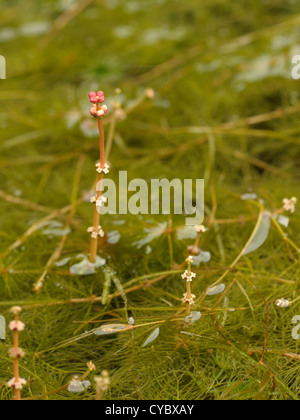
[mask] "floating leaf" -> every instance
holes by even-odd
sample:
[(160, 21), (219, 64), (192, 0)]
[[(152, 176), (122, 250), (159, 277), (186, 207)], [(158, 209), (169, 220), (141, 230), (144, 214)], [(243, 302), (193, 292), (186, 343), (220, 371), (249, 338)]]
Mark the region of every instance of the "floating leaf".
[(133, 317), (130, 317), (128, 321), (129, 326), (130, 325), (134, 325), (135, 323), (135, 321)]
[(81, 262), (74, 265), (70, 267), (70, 272), (75, 275), (83, 276), (95, 274), (96, 273), (96, 269), (106, 264), (106, 260), (101, 258), (98, 256), (96, 257), (96, 261), (94, 264), (90, 262), (88, 258), (85, 256), (77, 256), (79, 257), (83, 257), (83, 259)]
[(155, 239), (162, 235), (166, 230), (168, 225), (166, 224), (168, 223), (161, 223), (154, 227), (149, 229), (147, 228), (146, 227), (145, 232), (149, 234), (144, 238), (140, 240), (133, 243), (133, 246), (136, 246), (137, 249), (141, 249), (144, 245), (148, 245), (149, 244)]
[(213, 296), (218, 294), (223, 293), (226, 287), (225, 284), (221, 284), (216, 286), (215, 286), (208, 289), (206, 294), (208, 295), (206, 296)]
[(91, 382), (87, 380), (83, 381), (80, 381), (80, 379), (74, 378), (70, 383), (68, 387), (68, 391), (72, 393), (80, 393), (84, 392), (90, 388), (91, 386)]
[(113, 245), (117, 244), (120, 241), (121, 235), (118, 231), (112, 231), (107, 234), (107, 240), (108, 244)]
[(196, 311), (192, 311), (190, 315), (185, 318), (185, 322), (188, 323), (194, 323), (199, 320), (201, 319), (202, 315), (200, 312)]
[(55, 263), (57, 264), (54, 264), (58, 267), (62, 267), (66, 265), (71, 259), (72, 258), (69, 257), (65, 258)]
[(243, 200), (256, 200), (257, 198), (257, 194), (253, 193), (247, 193), (241, 196), (242, 201)]
[(160, 328), (157, 328), (148, 338), (145, 343), (144, 342), (143, 348), (150, 344), (151, 343), (158, 338), (158, 337), (160, 333)]
[(193, 259), (193, 265), (197, 266), (201, 263), (206, 263), (210, 261), (211, 259), (211, 253), (209, 252), (201, 251), (201, 252), (198, 256), (194, 256)]
[(43, 230), (43, 234), (49, 236), (63, 236), (68, 235), (71, 231), (70, 229), (65, 227), (62, 222), (52, 221), (54, 222), (49, 222), (47, 223), (47, 227)]
[(183, 227), (178, 229), (177, 232), (177, 236), (178, 240), (191, 239), (196, 239), (197, 235), (197, 233), (194, 226), (185, 226)]
[(265, 242), (269, 235), (270, 230), (271, 226), (271, 214), (268, 212), (263, 212), (258, 228), (253, 238), (246, 248), (244, 249), (243, 254), (244, 255), (250, 254), (262, 246)]
[(278, 223), (282, 225), (287, 228), (289, 225), (290, 219), (288, 217), (281, 215), (278, 218)]
[(127, 326), (129, 325), (119, 324), (108, 324), (104, 325), (94, 333), (95, 335), (99, 336), (103, 335), (107, 335), (116, 333), (121, 332), (132, 329), (132, 327)]

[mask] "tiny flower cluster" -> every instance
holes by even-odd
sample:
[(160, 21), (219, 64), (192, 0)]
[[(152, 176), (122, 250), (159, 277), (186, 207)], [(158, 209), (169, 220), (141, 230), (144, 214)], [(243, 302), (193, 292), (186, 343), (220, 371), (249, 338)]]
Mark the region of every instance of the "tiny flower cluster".
[(96, 371), (96, 367), (94, 363), (91, 361), (87, 363), (87, 366), (90, 371), (90, 372), (95, 371)]
[(298, 201), (296, 197), (294, 197), (290, 199), (285, 198), (283, 201), (284, 207), (283, 205), (284, 210), (288, 211), (292, 213), (296, 212), (295, 211), (295, 207)]
[(12, 331), (16, 331), (20, 332), (24, 331), (25, 327), (25, 324), (23, 322), (19, 321), (12, 321), (9, 325), (9, 329)]
[(103, 171), (104, 174), (108, 174), (110, 172), (110, 168), (108, 164), (106, 162), (102, 168), (101, 163), (97, 163), (96, 165), (97, 171), (100, 175)]
[(11, 308), (10, 312), (14, 315), (15, 319), (9, 325), (9, 329), (14, 332), (14, 347), (9, 350), (9, 356), (15, 360), (14, 367), (14, 377), (6, 384), (10, 388), (14, 388), (15, 392), (15, 397), (18, 401), (20, 398), (20, 392), (23, 387), (27, 383), (25, 379), (19, 377), (19, 367), (18, 363), (19, 359), (24, 357), (25, 355), (24, 351), (18, 347), (19, 337), (19, 333), (25, 329), (25, 324), (18, 319), (19, 314), (22, 310), (22, 307), (16, 306)]
[(93, 117), (98, 118), (102, 118), (108, 111), (108, 107), (105, 105), (103, 105), (98, 108), (96, 104), (95, 104), (91, 107), (90, 112), (90, 113)]
[(182, 279), (186, 279), (187, 282), (192, 282), (194, 277), (196, 277), (196, 273), (194, 273), (188, 270), (186, 270), (182, 275)]
[(191, 296), (192, 297), (188, 298), (188, 294), (186, 293), (184, 293), (182, 301), (184, 303), (190, 303), (188, 304), (192, 305), (196, 302), (193, 300), (197, 297), (193, 294), (191, 294)]
[(104, 92), (102, 91), (98, 91), (97, 93), (93, 91), (92, 90), (89, 94), (89, 96), (91, 103), (95, 104), (99, 103), (103, 103), (105, 100)]
[(91, 233), (91, 237), (94, 239), (97, 239), (98, 237), (99, 236), (103, 238), (105, 235), (104, 231), (103, 231), (101, 226), (99, 226), (98, 229), (98, 231), (94, 231), (94, 227), (89, 227), (87, 231), (89, 233)]
[(206, 228), (202, 225), (199, 225), (195, 226), (195, 229), (197, 233), (204, 233), (206, 232)]
[(107, 199), (108, 201), (107, 197), (103, 196), (100, 196), (102, 197), (98, 197), (100, 198), (96, 200), (96, 206), (98, 207), (102, 207), (106, 202), (107, 204)]
[(98, 196), (93, 196), (92, 198), (91, 196), (90, 202), (92, 203), (96, 203), (97, 208), (98, 207), (102, 207), (107, 201), (107, 197), (102, 196), (98, 198), (96, 197)]
[(275, 302), (276, 306), (277, 306), (281, 308), (286, 308), (290, 306), (291, 304), (291, 302), (285, 299), (279, 299)]
[(97, 394), (98, 393), (102, 394), (103, 392), (107, 391), (111, 382), (110, 383), (110, 379), (108, 371), (104, 370), (103, 372), (102, 370), (101, 376), (98, 376), (94, 378), (97, 390)]
[(26, 383), (27, 383), (25, 379), (20, 378), (18, 379), (14, 378), (8, 382), (7, 385), (8, 387), (13, 388), (17, 390), (21, 390)]

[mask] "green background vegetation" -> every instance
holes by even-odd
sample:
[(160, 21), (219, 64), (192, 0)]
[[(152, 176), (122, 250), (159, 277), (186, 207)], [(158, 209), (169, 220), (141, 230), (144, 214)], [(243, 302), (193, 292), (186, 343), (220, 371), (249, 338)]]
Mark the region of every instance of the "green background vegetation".
[[(202, 319), (190, 327), (171, 318), (184, 318), (179, 301), (185, 288), (179, 273), (170, 274), (153, 285), (147, 284), (184, 261), (190, 240), (178, 241), (176, 230), (183, 222), (182, 218), (105, 216), (102, 223), (106, 231), (119, 230), (122, 239), (115, 245), (102, 244), (100, 253), (115, 271), (120, 283), (111, 283), (110, 294), (137, 285), (137, 290), (126, 294), (130, 312), (138, 325), (163, 320), (159, 338), (145, 349), (141, 347), (155, 326), (147, 326), (122, 334), (100, 337), (92, 335), (75, 341), (75, 337), (106, 322), (126, 322), (122, 296), (110, 297), (105, 305), (89, 298), (102, 296), (104, 284), (103, 269), (88, 277), (71, 276), (67, 266), (50, 268), (40, 294), (33, 294), (32, 289), (61, 240), (50, 224), (51, 234), (37, 224), (55, 211), (70, 205), (73, 191), (78, 187), (78, 199), (91, 188), (95, 176), (94, 163), (99, 158), (97, 134), (87, 137), (87, 126), (96, 127), (88, 115), (89, 105), (87, 94), (92, 88), (105, 91), (109, 104), (116, 87), (123, 90), (122, 102), (125, 109), (149, 87), (156, 91), (155, 100), (144, 99), (116, 128), (110, 162), (112, 179), (121, 170), (128, 170), (131, 178), (206, 178), (206, 223), (210, 229), (201, 239), (201, 248), (212, 253), (211, 261), (198, 269), (193, 288), (198, 297), (223, 274), (243, 248), (254, 228), (259, 212), (257, 205), (240, 199), (241, 194), (251, 191), (264, 200), (265, 208), (273, 212), (281, 207), (283, 198), (297, 196), (299, 189), (299, 110), (299, 82), (291, 78), (291, 57), (299, 53), (299, 8), (296, 1), (270, 0), (258, 1), (198, 0), (94, 0), (73, 15), (69, 9), (73, 1), (2, 0), (0, 19), (0, 53), (7, 59), (7, 81), (0, 80), (0, 190), (0, 313), (10, 320), (9, 307), (16, 303), (24, 307), (21, 317), (28, 327), (21, 335), (21, 345), (28, 355), (21, 362), (21, 374), (30, 382), (21, 395), (25, 398), (49, 393), (65, 385), (72, 376), (84, 374), (88, 360), (93, 360), (99, 373), (104, 369), (110, 370), (112, 385), (105, 399), (299, 399), (299, 342), (292, 339), (292, 318), (300, 313), (298, 303), (286, 309), (278, 309), (273, 302), (280, 297), (295, 299), (299, 292), (299, 253), (288, 248), (274, 225), (267, 241), (260, 249), (240, 260), (223, 280), (227, 286), (234, 282), (226, 296), (228, 300), (218, 302), (219, 296), (203, 299), (197, 309), (202, 312)], [(61, 258), (88, 253), (89, 241), (86, 230), (91, 224), (92, 210), (88, 203), (82, 202), (77, 205)], [(0, 396), (3, 400), (12, 398), (12, 392), (4, 385), (12, 376), (12, 362), (7, 355), (13, 338), (8, 334), (7, 340), (0, 342)], [(150, 229), (162, 222), (170, 223), (170, 229), (151, 242), (152, 253), (134, 247), (133, 243), (146, 236), (145, 229)], [(297, 211), (291, 218), (288, 235), (296, 244), (300, 242), (300, 220)], [(75, 396), (66, 390), (43, 398), (56, 399), (93, 399), (92, 390)], [(60, 222), (65, 228), (71, 208), (64, 212), (57, 211), (50, 222)], [(244, 308), (228, 313), (227, 308)], [(32, 225), (40, 228), (28, 232)], [(10, 248), (21, 237), (21, 242)], [(116, 225), (121, 218), (124, 224)]]

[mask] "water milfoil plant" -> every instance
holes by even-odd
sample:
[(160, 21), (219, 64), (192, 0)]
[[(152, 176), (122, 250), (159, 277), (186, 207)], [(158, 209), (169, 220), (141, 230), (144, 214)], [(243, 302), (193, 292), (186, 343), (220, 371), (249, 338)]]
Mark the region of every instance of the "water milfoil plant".
[(90, 92), (89, 95), (90, 100), (93, 105), (90, 110), (91, 115), (97, 120), (99, 136), (100, 162), (96, 164), (96, 169), (98, 173), (98, 180), (96, 194), (90, 199), (94, 206), (93, 226), (89, 227), (87, 232), (91, 234), (90, 259), (91, 264), (95, 264), (98, 250), (98, 245), (99, 237), (103, 238), (105, 234), (100, 224), (100, 214), (101, 208), (107, 200), (102, 194), (102, 183), (103, 177), (109, 173), (109, 166), (105, 159), (105, 144), (103, 122), (103, 117), (108, 113), (108, 108), (106, 105), (102, 105), (105, 100), (104, 93), (101, 91), (96, 92)]
[(190, 317), (191, 313), (191, 306), (195, 303), (194, 300), (196, 297), (193, 293), (192, 295), (191, 286), (192, 282), (196, 275), (195, 273), (191, 271), (191, 267), (193, 262), (193, 258), (194, 257), (190, 256), (186, 259), (187, 265), (187, 269), (182, 275), (182, 279), (186, 280), (186, 293), (184, 293), (184, 296), (182, 300), (185, 305), (186, 303), (186, 317)]
[(23, 387), (27, 383), (25, 379), (21, 378), (19, 372), (19, 360), (26, 355), (23, 350), (19, 346), (19, 333), (25, 329), (25, 324), (19, 320), (19, 315), (22, 310), (21, 307), (16, 306), (11, 308), (10, 312), (14, 315), (14, 319), (9, 325), (9, 330), (13, 331), (14, 337), (13, 341), (14, 345), (9, 351), (9, 356), (13, 359), (14, 363), (14, 375), (13, 379), (8, 382), (8, 387), (13, 388), (15, 396), (14, 399), (17, 400), (21, 400), (21, 391)]

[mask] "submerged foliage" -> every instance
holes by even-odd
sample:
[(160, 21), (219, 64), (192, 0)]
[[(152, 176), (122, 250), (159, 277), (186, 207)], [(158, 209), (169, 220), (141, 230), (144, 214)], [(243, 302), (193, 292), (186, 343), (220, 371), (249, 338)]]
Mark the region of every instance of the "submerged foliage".
[[(291, 56), (300, 52), (298, 44), (300, 17), (296, 2), (269, 0), (232, 3), (227, 0), (182, 1), (176, 0), (113, 0), (71, 1), (3, 0), (0, 21), (0, 52), (7, 60), (7, 80), (1, 80), (0, 124), (1, 128), (0, 159), (0, 312), (11, 322), (10, 306), (22, 305), (22, 320), (27, 324), (20, 343), (27, 356), (20, 361), (20, 373), (27, 383), (22, 392), (22, 398), (77, 399), (95, 399), (96, 390), (92, 376), (76, 393), (68, 391), (68, 383), (74, 390), (74, 377), (82, 378), (91, 359), (99, 376), (103, 370), (110, 372), (110, 385), (103, 398), (110, 399), (299, 399), (299, 341), (292, 337), (293, 317), (300, 314), (298, 301), (285, 308), (276, 307), (277, 299), (296, 300), (299, 294), (299, 263), (300, 219), (297, 211), (280, 223), (282, 200), (296, 195), (299, 190), (299, 102), (298, 83), (291, 78)], [(181, 299), (186, 287), (181, 277), (188, 246), (194, 245), (195, 235), (183, 230), (184, 218), (177, 216), (103, 216), (110, 241), (101, 240), (99, 257), (105, 264), (84, 278), (69, 270), (90, 252), (86, 229), (90, 225), (91, 209), (89, 201), (95, 178), (95, 163), (99, 157), (96, 126), (90, 118), (87, 92), (102, 88), (109, 97), (111, 116), (116, 86), (123, 88), (109, 161), (111, 169), (109, 176), (116, 179), (119, 170), (128, 170), (131, 178), (206, 179), (205, 207), (207, 232), (202, 234), (198, 245), (201, 252), (192, 291), (197, 296), (192, 315), (194, 322), (187, 324)], [(5, 385), (12, 376), (12, 362), (7, 353), (13, 342), (9, 332), (6, 341), (0, 341), (0, 399), (11, 399), (14, 393)], [(39, 295), (32, 291), (37, 282), (43, 282)], [(112, 127), (112, 116), (105, 127), (106, 137)], [(115, 330), (110, 335), (107, 329), (112, 324)]]

